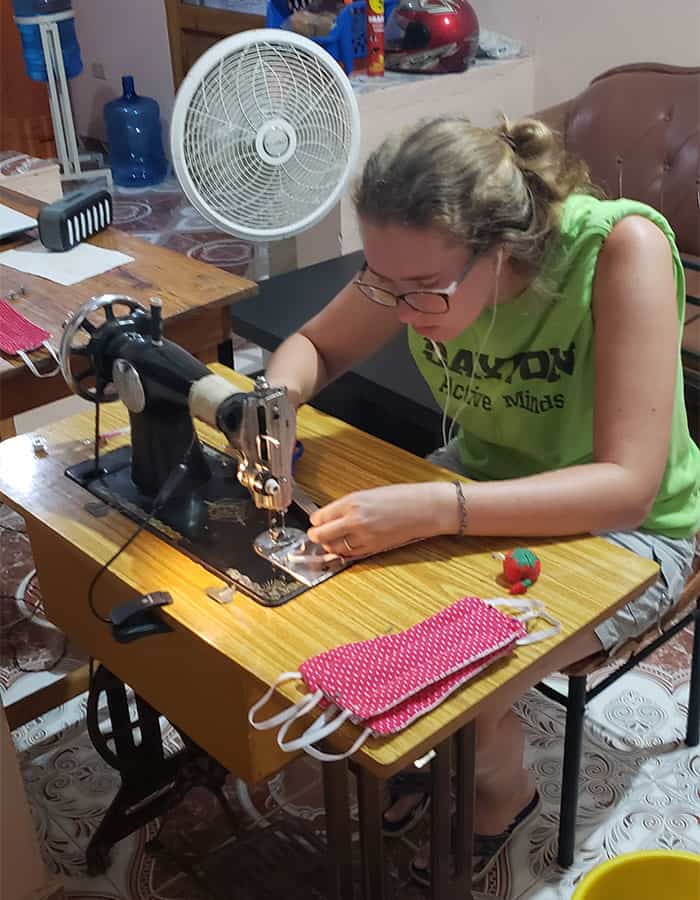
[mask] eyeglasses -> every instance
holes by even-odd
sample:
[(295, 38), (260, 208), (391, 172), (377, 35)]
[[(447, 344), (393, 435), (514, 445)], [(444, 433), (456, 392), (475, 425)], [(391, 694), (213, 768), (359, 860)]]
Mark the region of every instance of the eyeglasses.
[(449, 309), (449, 299), (458, 289), (464, 281), (480, 255), (475, 253), (471, 257), (461, 274), (451, 285), (443, 290), (415, 290), (397, 294), (386, 289), (369, 283), (362, 279), (369, 271), (366, 262), (353, 283), (367, 299), (386, 307), (397, 307), (401, 301), (416, 311), (432, 315), (448, 313)]

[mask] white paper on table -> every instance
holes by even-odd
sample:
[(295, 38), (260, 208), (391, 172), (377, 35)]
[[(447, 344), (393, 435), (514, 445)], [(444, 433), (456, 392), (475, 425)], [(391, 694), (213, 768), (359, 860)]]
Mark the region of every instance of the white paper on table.
[(37, 226), (37, 220), (31, 217), (17, 211), (5, 205), (0, 204), (0, 239), (13, 235)]
[(37, 241), (18, 249), (12, 249), (0, 254), (0, 264), (33, 275), (39, 276), (65, 286), (73, 285), (85, 279), (99, 275), (114, 268), (133, 261), (132, 257), (117, 251), (107, 250), (87, 243), (83, 243), (70, 250), (63, 252), (55, 252), (47, 249)]

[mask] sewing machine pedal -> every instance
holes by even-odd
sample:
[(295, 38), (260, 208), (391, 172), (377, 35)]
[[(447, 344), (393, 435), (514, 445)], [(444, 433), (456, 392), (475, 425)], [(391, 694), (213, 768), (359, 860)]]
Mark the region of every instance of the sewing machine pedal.
[(160, 618), (157, 612), (158, 607), (172, 604), (173, 600), (169, 593), (162, 591), (155, 591), (124, 603), (112, 609), (110, 613), (110, 619), (112, 634), (115, 640), (121, 643), (128, 643), (155, 634), (171, 632), (172, 628)]

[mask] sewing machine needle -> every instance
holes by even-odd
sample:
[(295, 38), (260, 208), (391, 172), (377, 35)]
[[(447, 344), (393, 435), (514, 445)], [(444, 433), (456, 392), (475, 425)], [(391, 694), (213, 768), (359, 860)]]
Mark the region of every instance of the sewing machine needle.
[(278, 511), (269, 511), (268, 526), (269, 533), (273, 541), (278, 541), (283, 537), (285, 530), (285, 513)]

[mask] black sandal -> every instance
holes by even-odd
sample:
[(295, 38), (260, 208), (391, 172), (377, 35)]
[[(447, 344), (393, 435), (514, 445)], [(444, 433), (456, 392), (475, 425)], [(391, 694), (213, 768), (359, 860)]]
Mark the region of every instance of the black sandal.
[(416, 826), (426, 813), (430, 805), (430, 772), (402, 772), (390, 778), (387, 783), (391, 807), (401, 797), (411, 794), (421, 794), (420, 798), (407, 812), (401, 819), (393, 822), (389, 821), (383, 815), (382, 822), (382, 829), (384, 836), (393, 838), (402, 836)]
[[(515, 835), (530, 819), (538, 814), (541, 806), (541, 799), (537, 789), (532, 799), (516, 816), (510, 824), (502, 833), (495, 835), (474, 834), (474, 848), (472, 880), (476, 881), (480, 879), (492, 868), (501, 852)], [(417, 883), (427, 887), (431, 887), (431, 871), (429, 867), (417, 866), (413, 860), (409, 864), (409, 876)]]

